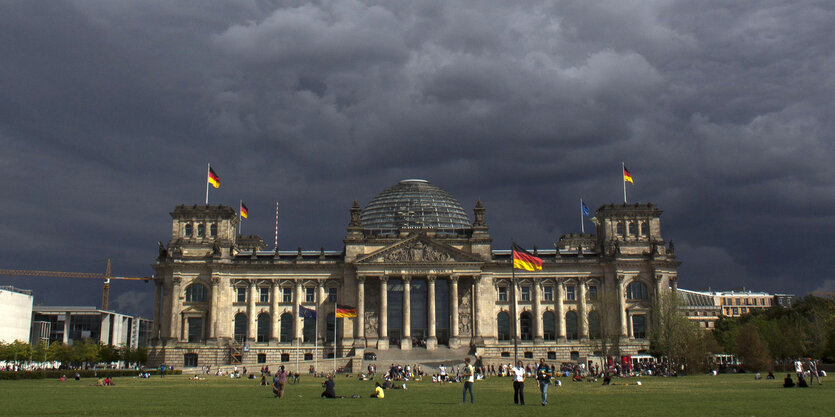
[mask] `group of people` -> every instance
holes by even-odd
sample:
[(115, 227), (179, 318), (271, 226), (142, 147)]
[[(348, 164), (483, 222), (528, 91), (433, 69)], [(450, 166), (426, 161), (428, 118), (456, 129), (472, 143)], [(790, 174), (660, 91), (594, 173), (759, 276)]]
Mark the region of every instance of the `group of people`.
[(818, 385), (822, 385), (821, 376), (825, 376), (825, 372), (818, 369), (817, 359), (807, 358), (805, 360), (799, 358), (794, 361), (795, 372), (797, 380), (796, 384), (792, 379), (790, 374), (786, 375), (783, 386), (787, 388), (796, 387), (809, 387), (813, 385), (813, 378), (815, 378)]
[(529, 376), (534, 376), (540, 390), (541, 398), (541, 405), (545, 407), (548, 403), (547, 398), (547, 393), (548, 387), (553, 376), (553, 368), (546, 363), (544, 358), (540, 358), (539, 364), (532, 371), (531, 367), (525, 367), (522, 361), (518, 361), (515, 367), (510, 368), (509, 373), (513, 380), (514, 396), (514, 404), (521, 405), (525, 405), (524, 394), (524, 384)]

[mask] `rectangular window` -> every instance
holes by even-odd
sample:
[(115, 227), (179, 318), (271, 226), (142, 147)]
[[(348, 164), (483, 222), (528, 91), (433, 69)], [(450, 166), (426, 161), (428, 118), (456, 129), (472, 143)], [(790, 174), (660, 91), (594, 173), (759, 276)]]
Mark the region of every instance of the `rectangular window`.
[(315, 301), (315, 288), (305, 288), (305, 302), (308, 303), (314, 303)]
[(282, 288), (282, 292), (283, 302), (286, 303), (292, 303), (293, 301), (293, 292), (292, 288)]
[(553, 301), (553, 287), (549, 286), (546, 286), (543, 288), (544, 292), (544, 300), (547, 301)]
[(269, 303), (269, 292), (270, 288), (266, 287), (263, 287), (259, 288), (259, 302), (262, 303)]
[(733, 307), (732, 310), (732, 315), (737, 316), (735, 315), (739, 315), (739, 308), (735, 307)]
[(566, 287), (566, 300), (568, 301), (572, 301), (576, 300), (575, 291), (575, 286), (571, 285), (567, 286)]
[(736, 298), (735, 301), (735, 305), (739, 306), (740, 304), (741, 306), (740, 298)]
[(589, 288), (588, 295), (588, 299), (594, 301), (598, 299), (598, 290), (597, 286), (593, 285), (590, 285)]
[(499, 287), (498, 290), (498, 300), (501, 302), (507, 302), (508, 300), (507, 287)]
[(247, 288), (240, 287), (236, 289), (237, 293), (237, 297), (236, 301), (239, 303), (245, 303), (247, 298)]
[(188, 342), (192, 343), (201, 341), (203, 337), (203, 322), (202, 318), (198, 317), (190, 317), (187, 319), (188, 329)]
[(528, 286), (522, 286), (521, 289), (521, 301), (530, 301), (530, 287)]
[(646, 338), (646, 316), (641, 314), (637, 314), (632, 316), (633, 334), (634, 338), (641, 339)]
[(337, 300), (337, 288), (328, 288), (328, 302), (331, 303), (335, 303)]

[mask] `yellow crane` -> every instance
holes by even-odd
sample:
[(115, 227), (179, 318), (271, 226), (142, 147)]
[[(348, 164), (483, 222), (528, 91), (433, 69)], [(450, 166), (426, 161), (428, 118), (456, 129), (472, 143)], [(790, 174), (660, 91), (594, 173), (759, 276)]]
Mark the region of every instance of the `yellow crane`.
[(111, 280), (141, 280), (147, 282), (154, 277), (137, 277), (115, 276), (111, 276), (111, 260), (108, 258), (105, 273), (95, 273), (73, 272), (36, 270), (4, 269), (0, 269), (0, 275), (36, 277), (78, 278), (104, 279), (101, 305), (102, 310), (107, 310), (109, 305), (110, 283)]

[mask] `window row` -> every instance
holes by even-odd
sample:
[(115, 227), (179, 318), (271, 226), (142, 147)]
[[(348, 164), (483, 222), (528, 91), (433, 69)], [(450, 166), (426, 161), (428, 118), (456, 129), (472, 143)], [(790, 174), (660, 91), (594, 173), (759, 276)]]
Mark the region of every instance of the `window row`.
[[(271, 339), (272, 326), (270, 314), (262, 313), (257, 316), (255, 337), (256, 342), (267, 342)], [(293, 314), (284, 312), (279, 318), (279, 331), (276, 336), (280, 343), (289, 343), (293, 341)], [(193, 343), (204, 341), (204, 319), (200, 317), (188, 317), (187, 322), (187, 341)], [(233, 338), (239, 342), (244, 342), (249, 332), (249, 321), (245, 313), (237, 313), (234, 318)], [(306, 343), (314, 341), (316, 329), (316, 318), (303, 318), (302, 341)], [(331, 343), (334, 339), (334, 330), (335, 316), (332, 312), (326, 316), (325, 340)]]
[(639, 223), (635, 221), (628, 221), (626, 222), (618, 222), (616, 226), (616, 231), (617, 235), (622, 236), (626, 235), (627, 228), (628, 230), (628, 235), (635, 236), (640, 235), (645, 237), (649, 235), (649, 229), (648, 222), (644, 221)]
[[(196, 283), (188, 286), (185, 290), (185, 296), (186, 302), (194, 303), (197, 302), (208, 302), (209, 290), (204, 284)], [(270, 303), (270, 287), (258, 287), (256, 290), (256, 302), (261, 303)], [(293, 299), (294, 287), (288, 287), (286, 288), (279, 288), (280, 303), (294, 303)], [(244, 303), (248, 302), (249, 287), (235, 287), (235, 303)], [(307, 287), (303, 289), (304, 303), (314, 303), (316, 299), (316, 288)], [(327, 302), (331, 303), (336, 302), (337, 296), (337, 288), (327, 288)]]
[[(627, 286), (626, 295), (628, 300), (644, 300), (648, 299), (648, 290), (647, 285), (639, 281), (634, 281)], [(577, 289), (575, 285), (565, 285), (564, 301), (577, 301)], [(506, 286), (498, 286), (498, 301), (506, 303), (509, 299), (510, 288)], [(586, 297), (587, 301), (593, 301), (598, 300), (598, 287), (595, 285), (589, 285)], [(531, 301), (531, 287), (524, 285), (520, 287), (520, 301)], [(554, 286), (543, 286), (543, 301), (554, 301)]]
[[(184, 236), (188, 238), (195, 236), (195, 225), (191, 223), (185, 224), (184, 232)], [(201, 238), (206, 236), (206, 224), (200, 223), (196, 223), (196, 237)], [(217, 224), (210, 224), (208, 237), (217, 237), (218, 228)]]
[[(543, 337), (545, 341), (553, 341), (557, 339), (558, 329), (555, 312), (547, 311), (542, 314)], [(565, 339), (570, 340), (579, 340), (579, 331), (578, 314), (574, 311), (567, 311), (565, 315)], [(525, 341), (533, 340), (533, 321), (531, 312), (522, 312), (519, 317), (519, 330), (520, 340)], [(498, 341), (511, 341), (510, 315), (503, 311), (498, 314), (497, 319)], [(641, 339), (646, 338), (647, 332), (646, 314), (635, 314), (631, 316), (632, 332), (633, 337)], [(599, 313), (591, 310), (588, 314), (588, 336), (592, 339), (601, 339), (601, 323)]]

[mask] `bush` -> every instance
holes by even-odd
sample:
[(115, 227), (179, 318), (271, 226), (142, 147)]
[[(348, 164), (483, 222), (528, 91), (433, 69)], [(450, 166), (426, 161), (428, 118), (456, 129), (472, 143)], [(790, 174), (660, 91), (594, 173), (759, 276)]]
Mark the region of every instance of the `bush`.
[[(83, 370), (60, 369), (56, 370), (25, 371), (11, 372), (0, 372), (0, 380), (46, 379), (59, 379), (63, 374), (69, 379), (74, 378), (75, 373), (79, 373), (82, 378), (96, 378), (109, 376), (112, 377), (133, 377), (139, 374), (139, 370)], [(143, 372), (147, 372), (153, 375), (159, 375), (159, 369), (147, 369)], [(182, 370), (175, 370), (172, 374), (182, 374)], [(172, 371), (166, 371), (168, 375)]]

